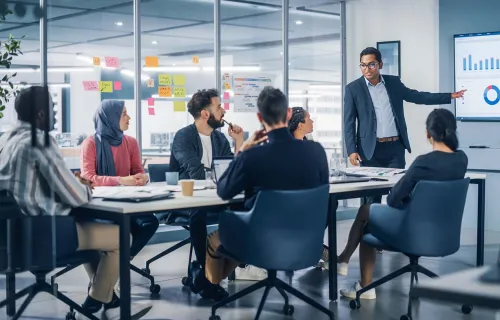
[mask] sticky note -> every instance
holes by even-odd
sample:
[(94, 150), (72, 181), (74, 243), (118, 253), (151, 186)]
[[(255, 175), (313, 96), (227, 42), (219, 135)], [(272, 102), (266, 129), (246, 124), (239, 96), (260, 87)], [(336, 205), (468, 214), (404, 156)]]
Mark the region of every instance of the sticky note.
[(174, 75), (174, 85), (177, 86), (185, 86), (186, 82), (186, 76), (184, 75)]
[(148, 103), (148, 106), (154, 106), (155, 101), (154, 98), (149, 98), (147, 99)]
[(165, 86), (159, 86), (158, 89), (158, 93), (160, 97), (171, 97), (172, 95), (172, 91), (171, 87)]
[(100, 57), (93, 57), (93, 65), (96, 66), (100, 66), (101, 64)]
[(118, 68), (119, 66), (119, 61), (118, 57), (105, 57), (105, 66), (107, 67), (114, 68)]
[(99, 91), (107, 93), (109, 93), (113, 92), (113, 82), (111, 81), (100, 81), (99, 84)]
[(159, 58), (156, 56), (146, 56), (145, 61), (146, 67), (158, 67), (159, 65)]
[(151, 115), (155, 115), (155, 109), (151, 107), (149, 107), (148, 110), (148, 114)]
[(170, 74), (159, 74), (158, 77), (158, 85), (161, 86), (171, 86), (172, 84), (172, 78)]
[(229, 92), (224, 92), (223, 95), (223, 99), (225, 100), (229, 100), (230, 99), (230, 95)]
[(114, 90), (117, 91), (122, 90), (122, 82), (120, 81), (115, 81), (114, 84)]
[(224, 73), (223, 78), (224, 81), (229, 81), (230, 77), (230, 74), (228, 73)]
[(224, 89), (229, 90), (231, 89), (231, 87), (229, 83), (228, 82), (224, 82)]
[(83, 81), (84, 92), (85, 91), (99, 91), (99, 85), (98, 81)]
[(174, 101), (174, 112), (185, 112), (186, 110), (186, 102), (184, 101)]
[(186, 96), (186, 88), (184, 87), (175, 87), (174, 90), (174, 97), (179, 98), (187, 97)]
[(148, 85), (147, 83), (148, 88), (153, 88), (155, 85), (154, 79), (148, 79)]
[(229, 110), (230, 108), (230, 104), (229, 103), (225, 103), (223, 104), (224, 110)]
[(199, 57), (197, 56), (193, 56), (192, 58), (192, 62), (195, 64), (199, 64)]

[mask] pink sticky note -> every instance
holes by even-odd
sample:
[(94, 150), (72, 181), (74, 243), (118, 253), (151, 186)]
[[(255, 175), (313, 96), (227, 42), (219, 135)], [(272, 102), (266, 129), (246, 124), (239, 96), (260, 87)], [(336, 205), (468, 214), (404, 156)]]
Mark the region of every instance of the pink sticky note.
[(83, 81), (83, 86), (85, 91), (99, 91), (99, 85), (98, 81)]
[(120, 90), (122, 90), (122, 82), (120, 81), (115, 81), (114, 84), (114, 89), (115, 91)]
[(224, 110), (229, 110), (230, 108), (230, 104), (228, 103), (224, 103)]
[(230, 95), (229, 92), (224, 92), (223, 95), (223, 99), (225, 100), (229, 100), (230, 99)]
[(149, 109), (148, 107), (148, 111), (149, 115), (155, 115), (155, 109), (150, 107)]
[(117, 68), (119, 67), (119, 59), (116, 57), (105, 57), (105, 63), (106, 67)]
[(148, 98), (148, 106), (154, 106), (154, 100), (155, 102), (154, 98)]

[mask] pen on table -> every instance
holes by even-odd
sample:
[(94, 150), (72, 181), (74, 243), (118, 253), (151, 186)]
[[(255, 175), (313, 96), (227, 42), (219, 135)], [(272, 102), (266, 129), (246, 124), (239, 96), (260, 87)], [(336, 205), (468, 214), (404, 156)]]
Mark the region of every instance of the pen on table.
[(477, 146), (469, 146), (469, 148), (484, 149), (490, 148), (488, 147), (490, 146), (479, 145)]

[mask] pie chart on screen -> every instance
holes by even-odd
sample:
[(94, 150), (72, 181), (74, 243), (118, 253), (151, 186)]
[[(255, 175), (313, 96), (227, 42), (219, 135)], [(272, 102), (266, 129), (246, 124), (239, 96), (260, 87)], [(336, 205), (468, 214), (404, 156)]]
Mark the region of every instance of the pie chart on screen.
[(500, 101), (500, 89), (495, 85), (490, 85), (485, 89), (484, 94), (484, 99), (487, 104), (492, 106), (498, 104)]

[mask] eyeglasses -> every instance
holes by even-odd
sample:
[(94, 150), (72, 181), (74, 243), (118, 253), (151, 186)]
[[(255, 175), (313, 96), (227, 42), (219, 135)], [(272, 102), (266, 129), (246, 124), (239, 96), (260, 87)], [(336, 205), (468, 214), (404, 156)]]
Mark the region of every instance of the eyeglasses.
[(360, 69), (364, 70), (368, 67), (371, 71), (372, 70), (377, 66), (380, 64), (377, 62), (372, 62), (367, 64), (362, 63), (359, 65)]

